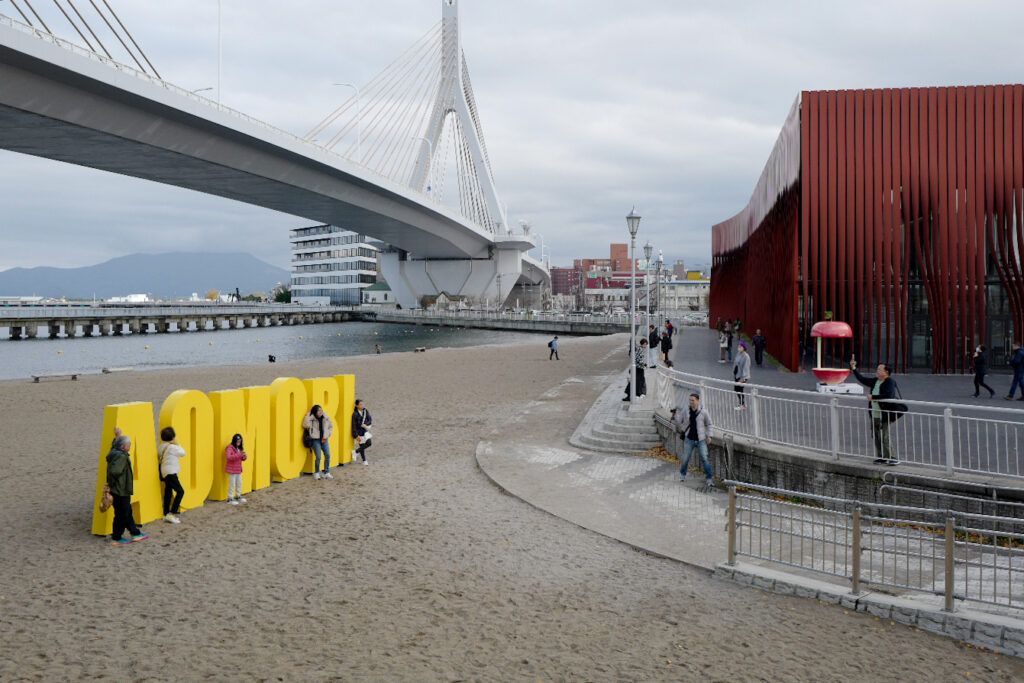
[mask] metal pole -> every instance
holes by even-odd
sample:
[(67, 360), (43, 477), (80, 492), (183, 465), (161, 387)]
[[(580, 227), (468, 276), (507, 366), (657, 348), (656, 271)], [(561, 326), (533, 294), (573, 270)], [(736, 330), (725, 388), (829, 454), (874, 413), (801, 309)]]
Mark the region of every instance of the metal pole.
[(631, 293), (630, 297), (631, 301), (630, 326), (631, 326), (630, 347), (630, 393), (629, 398), (630, 408), (634, 405), (637, 388), (636, 381), (635, 344), (635, 308), (636, 304), (635, 297), (635, 236), (631, 235), (630, 253), (631, 265)]
[(954, 577), (955, 541), (955, 521), (953, 517), (947, 517), (945, 535), (945, 567), (944, 596), (944, 611), (949, 612), (954, 612), (954, 590), (955, 586)]
[(861, 538), (861, 528), (860, 519), (861, 509), (858, 505), (853, 511), (852, 548), (852, 591), (855, 596), (860, 593)]
[(731, 566), (735, 566), (736, 542), (736, 485), (729, 486), (728, 531), (728, 548), (727, 563)]
[(943, 412), (945, 450), (947, 475), (952, 476), (954, 473), (954, 446), (953, 435), (952, 408), (946, 407)]
[(218, 0), (218, 63), (217, 86), (217, 103), (220, 104), (222, 99), (221, 87), (222, 78), (222, 1)]
[(830, 403), (830, 413), (831, 437), (830, 441), (831, 449), (831, 454), (834, 460), (839, 460), (839, 423), (838, 398), (833, 396)]
[(650, 260), (648, 256), (645, 266), (645, 284), (646, 306), (646, 322), (645, 333), (649, 332), (651, 321), (651, 301), (650, 294), (651, 290), (649, 281), (651, 269), (650, 268)]

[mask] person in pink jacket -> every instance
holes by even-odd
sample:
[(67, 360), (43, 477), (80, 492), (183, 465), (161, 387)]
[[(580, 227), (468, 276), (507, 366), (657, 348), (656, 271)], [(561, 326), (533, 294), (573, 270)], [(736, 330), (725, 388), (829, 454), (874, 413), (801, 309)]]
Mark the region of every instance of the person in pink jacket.
[(242, 434), (235, 434), (232, 438), (231, 444), (225, 450), (226, 464), (226, 472), (228, 476), (228, 504), (236, 505), (247, 502), (242, 495), (242, 477), (243, 467), (242, 462), (248, 458), (244, 450)]

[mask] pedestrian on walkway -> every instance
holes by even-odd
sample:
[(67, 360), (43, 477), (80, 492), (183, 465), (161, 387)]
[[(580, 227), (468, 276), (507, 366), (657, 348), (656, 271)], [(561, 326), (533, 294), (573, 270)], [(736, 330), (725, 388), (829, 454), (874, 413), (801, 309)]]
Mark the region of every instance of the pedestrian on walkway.
[(727, 320), (725, 324), (725, 332), (727, 344), (726, 350), (727, 352), (727, 362), (733, 361), (734, 329), (731, 322)]
[(983, 344), (976, 347), (972, 358), (972, 362), (974, 374), (974, 392), (973, 397), (978, 398), (981, 386), (988, 390), (990, 394), (991, 399), (994, 395), (994, 390), (983, 381), (987, 372), (987, 363), (986, 348)]
[[(646, 390), (645, 369), (647, 360), (648, 342), (647, 338), (642, 338), (635, 350), (634, 362), (636, 379), (636, 396), (640, 399), (645, 398)], [(627, 381), (626, 395), (623, 401), (629, 401), (631, 386)]]
[(1010, 360), (1010, 364), (1013, 371), (1013, 379), (1010, 387), (1009, 394), (1005, 397), (1008, 401), (1013, 399), (1016, 388), (1021, 388), (1021, 397), (1017, 400), (1024, 400), (1024, 349), (1019, 342), (1013, 342), (1013, 352)]
[(554, 336), (552, 340), (549, 342), (548, 346), (550, 350), (549, 355), (549, 362), (553, 358), (556, 360), (560, 360), (558, 354), (558, 337)]
[(876, 457), (873, 463), (880, 464), (895, 465), (899, 464), (899, 460), (892, 457), (889, 433), (891, 411), (884, 411), (880, 403), (895, 398), (895, 383), (891, 376), (891, 366), (885, 363), (879, 364), (876, 369), (875, 378), (866, 377), (858, 371), (856, 361), (850, 360), (850, 366), (856, 379), (862, 384), (870, 389), (869, 403)]
[(740, 342), (738, 352), (735, 360), (733, 364), (733, 371), (735, 382), (734, 389), (738, 396), (738, 404), (735, 410), (746, 410), (745, 397), (745, 384), (750, 380), (750, 358), (747, 352), (747, 346), (746, 342)]
[(715, 329), (720, 333), (724, 332), (724, 324), (723, 320), (721, 316), (717, 318)]
[[(131, 441), (129, 437), (123, 434), (120, 428), (115, 428), (115, 437), (111, 449), (106, 458), (107, 464), (106, 481), (113, 499), (113, 520), (111, 544), (121, 546), (147, 538), (149, 535), (141, 531), (134, 521), (131, 503), (134, 476), (130, 457)], [(124, 539), (122, 535), (126, 529), (132, 538)]]
[(667, 331), (661, 335), (660, 344), (660, 348), (664, 361), (667, 363), (669, 359), (669, 354), (673, 346), (671, 336)]
[(674, 333), (675, 329), (669, 319), (665, 319), (665, 331), (671, 340)]
[(728, 345), (728, 339), (724, 331), (720, 331), (718, 340), (719, 344), (720, 354), (719, 362), (722, 363), (728, 362), (726, 360), (726, 353)]
[(311, 447), (314, 453), (314, 480), (321, 480), (321, 456), (323, 459), (323, 479), (334, 479), (330, 472), (330, 448), (329, 439), (333, 433), (334, 426), (330, 417), (325, 413), (320, 405), (314, 405), (303, 419), (302, 427), (308, 430), (312, 440)]
[(657, 359), (660, 342), (662, 336), (654, 325), (649, 325), (648, 339), (649, 345), (649, 361), (648, 366), (651, 368), (656, 368), (657, 364)]
[(708, 447), (713, 436), (713, 425), (709, 414), (701, 407), (699, 394), (691, 392), (688, 402), (688, 408), (673, 411), (672, 421), (677, 432), (683, 436), (683, 452), (680, 458), (681, 464), (679, 482), (685, 482), (693, 449), (697, 448), (706, 477), (706, 485), (710, 488), (713, 484), (712, 468), (708, 456)]
[(755, 352), (755, 361), (758, 367), (761, 367), (763, 362), (763, 354), (766, 347), (767, 341), (760, 328), (757, 328), (754, 337), (752, 338), (752, 342)]

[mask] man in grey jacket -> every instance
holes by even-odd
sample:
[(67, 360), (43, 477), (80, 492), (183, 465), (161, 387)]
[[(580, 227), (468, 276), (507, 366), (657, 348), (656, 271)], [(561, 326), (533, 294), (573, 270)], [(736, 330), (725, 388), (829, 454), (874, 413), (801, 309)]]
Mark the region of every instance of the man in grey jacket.
[(745, 397), (744, 393), (745, 389), (745, 384), (750, 380), (750, 357), (747, 351), (747, 346), (746, 342), (741, 342), (735, 359), (733, 365), (733, 372), (736, 383), (734, 389), (738, 395), (738, 404), (735, 410), (746, 410)]
[(681, 411), (675, 409), (672, 419), (673, 425), (683, 438), (683, 453), (681, 457), (680, 482), (685, 482), (689, 463), (694, 448), (698, 449), (706, 477), (706, 485), (710, 488), (713, 484), (712, 470), (708, 455), (708, 447), (713, 436), (713, 427), (710, 415), (700, 406), (700, 396), (696, 393), (690, 393), (688, 409)]

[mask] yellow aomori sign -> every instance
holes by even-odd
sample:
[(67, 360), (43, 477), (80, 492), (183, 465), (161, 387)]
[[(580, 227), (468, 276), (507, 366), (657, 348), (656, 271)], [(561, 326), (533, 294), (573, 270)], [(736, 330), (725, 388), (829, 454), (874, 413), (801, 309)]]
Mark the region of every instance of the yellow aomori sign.
[(242, 434), (248, 459), (243, 463), (243, 493), (266, 488), (274, 481), (283, 482), (313, 470), (312, 457), (302, 445), (302, 419), (312, 405), (319, 404), (335, 423), (334, 433), (329, 440), (332, 465), (351, 462), (352, 443), (350, 420), (354, 409), (355, 375), (338, 375), (333, 377), (308, 379), (280, 378), (269, 385), (205, 393), (193, 390), (177, 390), (167, 397), (160, 409), (158, 428), (154, 421), (153, 403), (139, 402), (112, 405), (105, 407), (92, 528), (92, 534), (105, 535), (112, 532), (113, 511), (100, 512), (98, 506), (106, 478), (106, 460), (117, 426), (132, 440), (131, 457), (134, 475), (133, 514), (136, 523), (143, 524), (162, 517), (162, 490), (157, 453), (157, 433), (166, 426), (173, 427), (186, 455), (182, 460), (179, 478), (186, 492), (181, 505), (185, 510), (200, 507), (208, 500), (226, 500), (227, 492), (224, 451), (235, 433)]

